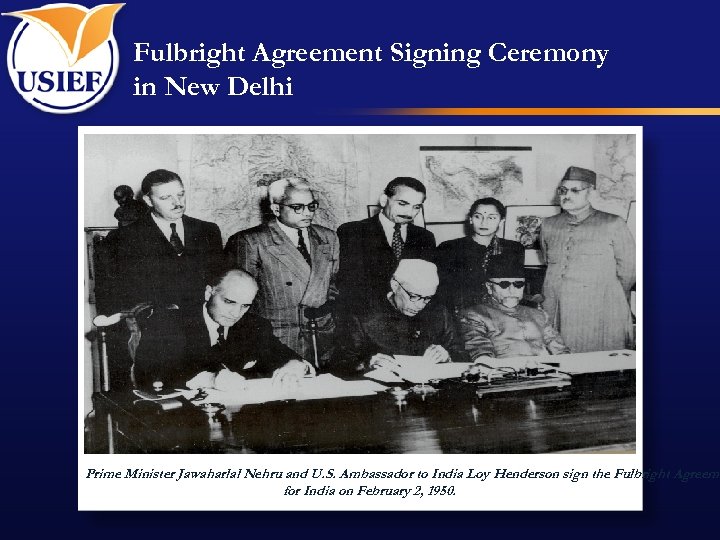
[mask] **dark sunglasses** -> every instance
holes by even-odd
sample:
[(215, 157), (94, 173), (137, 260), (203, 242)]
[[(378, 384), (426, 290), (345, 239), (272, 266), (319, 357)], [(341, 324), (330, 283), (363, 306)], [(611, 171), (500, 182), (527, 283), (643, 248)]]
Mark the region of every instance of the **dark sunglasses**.
[(306, 207), (310, 212), (315, 212), (319, 208), (319, 204), (316, 200), (306, 205), (298, 203), (299, 204), (287, 204), (277, 203), (281, 206), (289, 207), (297, 214), (301, 214)]
[(490, 283), (497, 285), (503, 289), (508, 289), (512, 284), (515, 288), (520, 289), (525, 286), (525, 280), (508, 281), (504, 280), (499, 282), (490, 280)]

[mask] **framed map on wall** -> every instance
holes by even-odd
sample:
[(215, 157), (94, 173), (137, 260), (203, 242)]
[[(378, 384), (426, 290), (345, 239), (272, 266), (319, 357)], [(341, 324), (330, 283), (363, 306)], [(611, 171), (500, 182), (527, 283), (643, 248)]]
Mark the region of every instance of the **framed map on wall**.
[(421, 167), (424, 183), (427, 189), (427, 197), (424, 205), (425, 219), (429, 222), (452, 222), (465, 220), (471, 204), (477, 199), (485, 197), (493, 197), (506, 204), (519, 204), (527, 202), (528, 193), (534, 192), (536, 182), (535, 159), (531, 146), (420, 146)]

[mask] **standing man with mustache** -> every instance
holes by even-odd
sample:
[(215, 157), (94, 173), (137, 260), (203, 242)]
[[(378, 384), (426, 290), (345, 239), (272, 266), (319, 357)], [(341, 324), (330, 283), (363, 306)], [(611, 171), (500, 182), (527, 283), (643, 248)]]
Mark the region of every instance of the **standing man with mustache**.
[(340, 265), (338, 279), (340, 314), (352, 315), (371, 311), (374, 307), (385, 303), (388, 284), (401, 259), (419, 259), (432, 260), (436, 244), (434, 234), (411, 223), (421, 210), (426, 197), (426, 187), (418, 180), (411, 177), (397, 177), (387, 185), (380, 199), (382, 210), (377, 216), (341, 225), (337, 231), (340, 243)]
[(548, 265), (543, 290), (545, 299), (543, 305), (555, 327), (573, 352), (580, 352), (623, 349), (632, 338), (632, 328), (629, 304), (630, 289), (635, 284), (635, 247), (633, 238), (624, 220), (615, 215), (596, 210), (591, 206), (590, 197), (596, 186), (596, 172), (573, 166), (568, 168), (557, 189), (563, 213), (544, 219), (541, 231), (541, 245)]
[(176, 304), (181, 310), (193, 309), (202, 303), (204, 288), (222, 260), (222, 241), (219, 227), (215, 224), (186, 216), (186, 192), (182, 181), (176, 173), (161, 168), (147, 174), (141, 184), (141, 191), (150, 211), (130, 225), (118, 229), (113, 253), (115, 269), (115, 292), (110, 312), (128, 309), (142, 302), (152, 302), (158, 305)]

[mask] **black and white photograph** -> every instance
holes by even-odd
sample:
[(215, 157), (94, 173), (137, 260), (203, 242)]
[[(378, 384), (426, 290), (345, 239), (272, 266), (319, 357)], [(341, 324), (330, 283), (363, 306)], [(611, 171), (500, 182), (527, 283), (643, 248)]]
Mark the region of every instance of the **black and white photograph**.
[(642, 200), (639, 193), (641, 133), (638, 128), (457, 128), (153, 128), (80, 128), (81, 321), (80, 400), (82, 413), (82, 454), (453, 454), (637, 454), (641, 411), (637, 388), (641, 381), (640, 318), (633, 307), (640, 292)]

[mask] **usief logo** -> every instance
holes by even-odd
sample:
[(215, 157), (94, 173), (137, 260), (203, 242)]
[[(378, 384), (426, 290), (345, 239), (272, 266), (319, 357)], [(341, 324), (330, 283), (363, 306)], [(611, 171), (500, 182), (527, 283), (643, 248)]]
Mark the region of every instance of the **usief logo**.
[(125, 4), (105, 4), (89, 9), (79, 5), (62, 3), (46, 5), (38, 8), (2, 14), (23, 19), (12, 35), (8, 50), (7, 59), (8, 69), (15, 88), (26, 101), (42, 111), (63, 114), (79, 112), (87, 109), (102, 99), (112, 86), (118, 67), (118, 46), (112, 34), (113, 22), (116, 13)]

